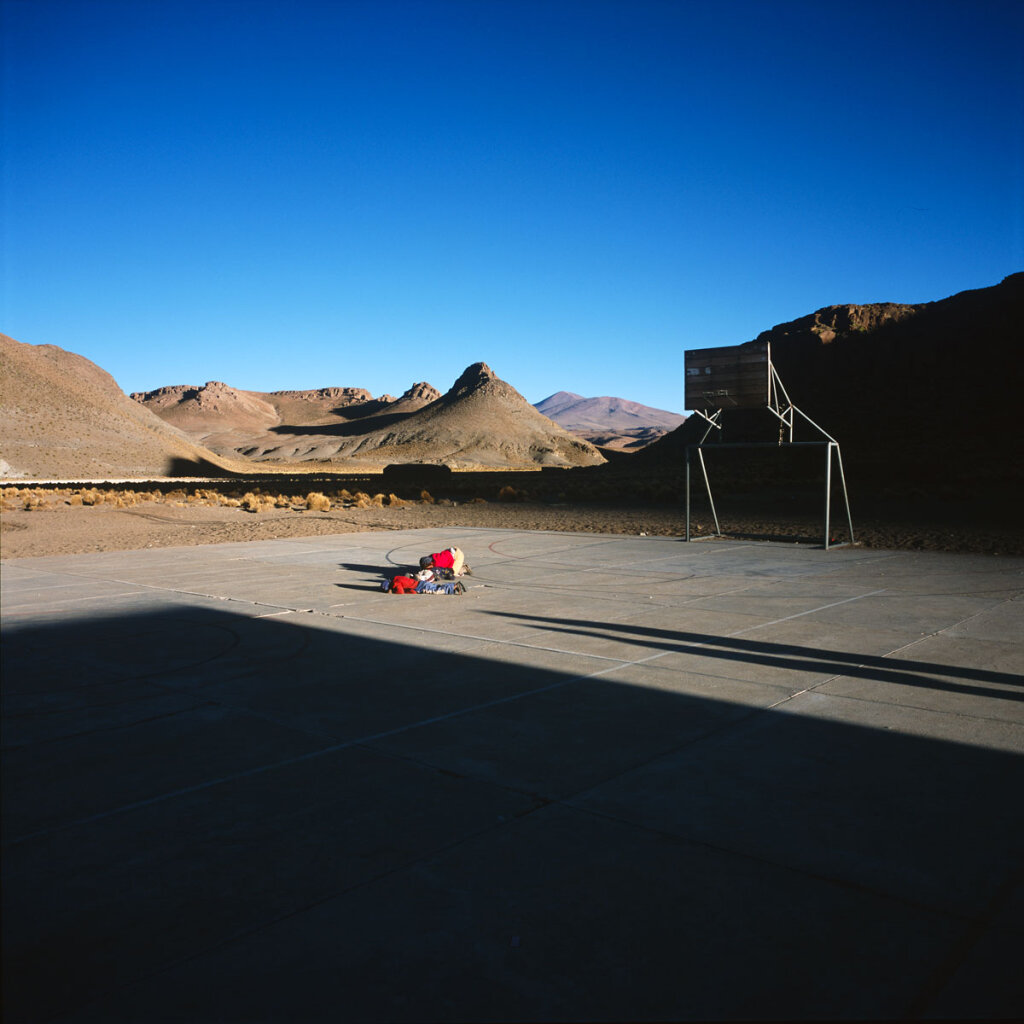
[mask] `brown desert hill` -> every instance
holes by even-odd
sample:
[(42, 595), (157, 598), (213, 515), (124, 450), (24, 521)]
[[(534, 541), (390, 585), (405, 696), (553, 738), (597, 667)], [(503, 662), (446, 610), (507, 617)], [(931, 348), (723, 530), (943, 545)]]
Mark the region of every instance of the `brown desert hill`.
[(201, 386), (177, 385), (131, 394), (133, 399), (182, 430), (192, 439), (226, 456), (284, 461), (305, 460), (329, 460), (338, 454), (335, 438), (365, 433), (373, 428), (367, 421), (377, 426), (405, 417), (440, 397), (440, 392), (425, 382), (413, 384), (398, 400), (387, 394), (375, 399), (367, 389), (352, 387), (328, 387), (319, 389), (266, 392), (244, 391), (216, 381)]
[(572, 435), (533, 408), (517, 390), (495, 375), (485, 363), (479, 362), (468, 367), (445, 395), (387, 431), (365, 439), (359, 450), (373, 450), (393, 461), (420, 461), (426, 458), (453, 466), (548, 466), (575, 467), (601, 464), (604, 460), (594, 446)]
[(265, 393), (238, 389), (221, 382), (211, 381), (202, 386), (182, 385), (162, 387), (151, 391), (132, 393), (130, 397), (174, 425), (196, 437), (234, 431), (253, 433), (272, 430), (284, 432), (315, 427), (333, 427), (356, 419), (396, 412), (407, 414), (440, 397), (440, 392), (425, 383), (414, 384), (399, 400), (387, 394), (375, 399), (367, 389), (352, 387), (329, 387), (312, 390), (294, 390)]
[(561, 391), (535, 404), (534, 408), (570, 432), (601, 448), (616, 452), (632, 452), (649, 445), (683, 423), (685, 416), (616, 397), (585, 398), (575, 393)]
[[(773, 361), (792, 402), (840, 443), (848, 481), (889, 492), (1004, 499), (1022, 490), (1020, 395), (1022, 387), (1021, 337), (1024, 320), (1024, 273), (1014, 273), (996, 285), (917, 305), (888, 304), (831, 306), (761, 333), (755, 341), (770, 341)], [(681, 471), (686, 446), (699, 441), (708, 424), (695, 415), (679, 428), (630, 459), (633, 471)], [(723, 413), (721, 442), (778, 440), (778, 422), (767, 412), (740, 410)], [(797, 417), (796, 440), (817, 440), (821, 437)]]
[(215, 451), (267, 463), (303, 461), (340, 462), (354, 459), (379, 463), (421, 462), (444, 463), (453, 466), (573, 466), (601, 464), (603, 458), (591, 445), (572, 436), (532, 408), (515, 389), (497, 377), (483, 362), (468, 368), (444, 397), (427, 382), (415, 383), (396, 400), (387, 395), (377, 400), (360, 388), (329, 388), (314, 392), (243, 392), (212, 381), (203, 388), (178, 386), (132, 396)]
[(2, 445), (0, 475), (9, 479), (138, 479), (157, 476), (216, 475), (239, 468), (190, 441), (184, 434), (126, 396), (107, 372), (83, 357), (51, 345), (29, 345), (0, 334), (0, 441)]
[[(367, 428), (354, 425), (356, 421), (373, 420), (373, 428), (378, 429), (388, 423), (396, 422), (427, 406), (441, 397), (441, 393), (427, 382), (419, 382), (412, 385), (396, 399), (388, 394), (344, 409), (336, 409), (335, 412), (343, 424), (354, 424), (348, 428), (337, 429), (337, 433), (356, 433)], [(279, 427), (280, 432), (288, 431), (289, 427)]]
[(281, 422), (276, 407), (259, 393), (240, 390), (218, 381), (211, 381), (200, 387), (185, 385), (170, 386), (143, 393), (132, 393), (129, 397), (197, 440), (226, 429), (255, 433), (267, 430)]

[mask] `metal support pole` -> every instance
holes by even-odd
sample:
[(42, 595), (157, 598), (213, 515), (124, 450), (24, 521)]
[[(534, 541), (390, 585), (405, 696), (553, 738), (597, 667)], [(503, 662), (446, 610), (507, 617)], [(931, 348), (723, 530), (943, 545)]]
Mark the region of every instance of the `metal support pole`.
[(691, 461), (690, 447), (688, 446), (686, 450), (685, 475), (685, 511), (686, 515), (685, 536), (686, 543), (690, 541), (691, 537), (690, 529), (691, 525), (690, 499)]
[(706, 421), (708, 425), (698, 445), (703, 445), (706, 441), (712, 429), (722, 430), (721, 425), (717, 422), (722, 413), (723, 409), (719, 409), (710, 417), (702, 410), (696, 410), (695, 414), (699, 416)]
[(855, 543), (854, 532), (852, 524), (852, 519), (842, 462), (841, 451), (837, 443), (836, 448), (837, 461), (845, 506), (849, 533), (849, 541), (851, 545)]
[(697, 450), (700, 462), (709, 502), (715, 525), (717, 536), (721, 536), (721, 531), (713, 499), (704, 459), (702, 447), (698, 446)]
[(833, 443), (829, 441), (826, 445), (827, 454), (826, 461), (825, 496), (825, 515), (824, 526), (825, 530), (824, 541), (824, 548), (827, 552), (830, 542), (830, 512), (832, 455)]
[(833, 443), (838, 444), (833, 437), (802, 411), (794, 406), (793, 409), (797, 412), (829, 441)]

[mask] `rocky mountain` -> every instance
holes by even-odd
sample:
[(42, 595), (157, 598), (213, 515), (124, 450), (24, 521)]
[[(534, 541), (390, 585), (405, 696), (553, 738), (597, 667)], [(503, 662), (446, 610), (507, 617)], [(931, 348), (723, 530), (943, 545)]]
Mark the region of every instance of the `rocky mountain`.
[[(1024, 378), (1021, 355), (1024, 318), (1024, 273), (1015, 273), (992, 287), (961, 292), (944, 299), (915, 305), (887, 304), (829, 306), (761, 333), (755, 341), (770, 341), (773, 361), (793, 403), (840, 442), (848, 477), (928, 492), (995, 492), (1020, 484), (1022, 431), (1019, 409)], [(656, 466), (681, 467), (685, 446), (699, 440), (707, 424), (693, 416), (685, 424), (635, 456), (637, 469)], [(776, 440), (779, 425), (770, 414), (748, 409), (724, 413), (721, 441)], [(817, 440), (819, 435), (797, 419), (797, 440)]]
[(182, 432), (127, 397), (109, 374), (84, 357), (51, 345), (29, 345), (0, 334), (0, 476), (9, 479), (105, 479), (197, 475), (219, 475), (233, 464), (200, 446)]
[(380, 464), (400, 462), (443, 462), (451, 466), (568, 466), (601, 464), (603, 459), (593, 446), (573, 436), (535, 410), (513, 387), (500, 379), (484, 363), (470, 366), (444, 396), (426, 382), (415, 383), (397, 399), (387, 395), (375, 399), (362, 388), (329, 388), (304, 392), (247, 392), (213, 381), (201, 387), (175, 386), (132, 395), (135, 400), (216, 452), (264, 462), (360, 460)]
[(222, 382), (212, 381), (201, 386), (179, 385), (159, 388), (152, 391), (131, 393), (130, 397), (169, 422), (192, 434), (205, 435), (234, 431), (256, 432), (289, 427), (336, 426), (357, 419), (398, 412), (408, 414), (441, 397), (437, 390), (425, 383), (414, 384), (398, 400), (387, 394), (375, 399), (368, 390), (354, 387), (331, 387), (302, 391), (254, 392), (234, 388)]
[(182, 385), (163, 387), (147, 392), (133, 393), (130, 397), (205, 446), (228, 456), (285, 460), (328, 460), (338, 455), (334, 438), (368, 432), (415, 412), (439, 398), (441, 393), (427, 383), (415, 383), (398, 399), (387, 394), (375, 399), (368, 390), (355, 387), (327, 387), (315, 390), (264, 392), (245, 391), (215, 380), (202, 386)]
[(281, 421), (277, 409), (265, 396), (258, 393), (239, 390), (217, 381), (211, 381), (201, 387), (184, 385), (165, 387), (146, 393), (131, 393), (130, 398), (138, 402), (167, 422), (190, 434), (204, 437), (226, 427), (251, 432), (267, 430)]
[(652, 427), (675, 428), (685, 420), (685, 416), (614, 397), (586, 398), (563, 390), (535, 404), (536, 409), (565, 428), (573, 431), (592, 430), (596, 431), (629, 430)]
[(397, 453), (406, 446), (433, 448), (442, 460), (453, 466), (473, 464), (492, 466), (518, 465), (579, 466), (600, 464), (604, 459), (591, 444), (573, 436), (535, 410), (513, 387), (496, 376), (484, 362), (469, 366), (444, 396), (401, 423), (392, 436), (381, 439), (382, 450)]
[(533, 405), (536, 409), (549, 418), (554, 419), (557, 414), (577, 403), (587, 401), (583, 396), (570, 392), (560, 391)]
[(584, 438), (597, 446), (614, 450), (629, 451), (644, 447), (682, 424), (685, 416), (614, 397), (585, 398), (574, 393), (561, 391), (535, 404), (536, 409), (570, 432)]

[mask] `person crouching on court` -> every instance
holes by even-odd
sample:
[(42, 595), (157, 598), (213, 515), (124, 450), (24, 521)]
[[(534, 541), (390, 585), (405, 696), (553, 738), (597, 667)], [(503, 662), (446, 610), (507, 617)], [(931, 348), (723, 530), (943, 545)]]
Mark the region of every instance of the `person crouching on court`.
[(425, 556), (420, 559), (420, 569), (451, 570), (453, 576), (472, 575), (470, 568), (465, 564), (464, 553), (457, 547), (450, 547), (440, 552)]

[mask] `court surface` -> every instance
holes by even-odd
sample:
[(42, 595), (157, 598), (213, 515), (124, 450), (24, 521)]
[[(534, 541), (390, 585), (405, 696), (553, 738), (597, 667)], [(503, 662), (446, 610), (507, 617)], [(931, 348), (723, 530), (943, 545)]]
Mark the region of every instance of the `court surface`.
[[(5, 1022), (237, 1022), (1008, 1017), (1024, 1014), (1024, 600), (1024, 559), (629, 536), (458, 529), (398, 531), (9, 561), (2, 564)], [(450, 543), (462, 547), (474, 572), (463, 597), (385, 595), (380, 578)]]

